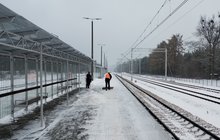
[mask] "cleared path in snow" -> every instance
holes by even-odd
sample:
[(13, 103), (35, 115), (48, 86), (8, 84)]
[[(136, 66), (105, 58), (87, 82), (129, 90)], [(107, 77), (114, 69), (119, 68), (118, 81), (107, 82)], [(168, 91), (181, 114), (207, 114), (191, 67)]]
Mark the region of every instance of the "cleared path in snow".
[(114, 77), (110, 84), (115, 88), (112, 90), (105, 91), (100, 89), (104, 86), (104, 79), (98, 79), (93, 82), (89, 90), (89, 94), (93, 95), (92, 100), (88, 98), (88, 101), (93, 103), (97, 108), (97, 116), (91, 121), (91, 125), (87, 126), (89, 139), (94, 140), (153, 140), (161, 140), (161, 139), (165, 140), (172, 139), (170, 135), (162, 128), (146, 110), (126, 88)]

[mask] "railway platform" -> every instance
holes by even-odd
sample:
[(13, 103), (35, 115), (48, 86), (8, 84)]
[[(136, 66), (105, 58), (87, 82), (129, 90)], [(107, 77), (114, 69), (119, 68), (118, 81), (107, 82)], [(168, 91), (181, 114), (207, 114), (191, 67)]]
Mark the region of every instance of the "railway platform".
[(45, 113), (45, 122), (44, 127), (40, 127), (39, 118), (34, 119), (20, 129), (15, 131), (13, 135), (10, 139), (37, 139), (41, 140), (48, 139), (76, 139), (103, 140), (162, 140), (160, 139), (167, 140), (173, 139), (171, 135), (158, 123), (138, 101), (120, 82), (114, 75), (111, 81), (111, 85), (114, 89), (105, 91), (101, 89), (105, 84), (103, 79), (95, 79), (91, 84), (91, 89), (84, 89), (70, 96), (69, 105), (64, 101), (57, 104), (52, 104), (55, 106), (53, 110), (47, 111)]

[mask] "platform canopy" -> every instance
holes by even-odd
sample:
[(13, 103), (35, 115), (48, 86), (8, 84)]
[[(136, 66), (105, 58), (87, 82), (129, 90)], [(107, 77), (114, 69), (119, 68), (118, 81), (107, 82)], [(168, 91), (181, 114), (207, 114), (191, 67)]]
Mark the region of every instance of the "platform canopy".
[(1, 4), (0, 5), (0, 51), (11, 52), (20, 53), (35, 54), (40, 53), (40, 46), (42, 46), (44, 56), (55, 57), (59, 59), (61, 58), (62, 59), (74, 61), (84, 63), (89, 63), (93, 60), (91, 58), (87, 56), (75, 49), (71, 46), (59, 39), (57, 36), (50, 33), (39, 27), (28, 20), (9, 9)]

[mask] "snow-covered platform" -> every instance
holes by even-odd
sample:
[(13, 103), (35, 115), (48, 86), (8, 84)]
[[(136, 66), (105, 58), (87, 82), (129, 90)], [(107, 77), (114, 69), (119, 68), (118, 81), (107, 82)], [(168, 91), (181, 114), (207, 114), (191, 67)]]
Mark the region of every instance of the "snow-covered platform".
[(45, 128), (39, 128), (39, 124), (38, 119), (32, 122), (22, 130), (16, 132), (13, 138), (24, 139), (28, 138), (31, 139), (76, 139), (103, 140), (168, 140), (172, 139), (172, 137), (146, 110), (126, 88), (114, 77), (111, 81), (111, 85), (114, 89), (106, 91), (101, 89), (105, 84), (103, 79), (95, 79), (92, 83), (90, 89), (83, 90), (75, 95), (71, 97), (68, 107), (65, 102), (62, 104), (57, 106), (55, 110), (52, 111), (45, 114)]
[(97, 115), (90, 126), (87, 127), (88, 131), (86, 132), (89, 134), (89, 138), (95, 140), (130, 140), (128, 139), (135, 140), (162, 140), (171, 139), (167, 132), (163, 129), (137, 100), (118, 80), (117, 80), (115, 76), (111, 82), (111, 86), (115, 89), (106, 91), (100, 90), (104, 84), (104, 80), (97, 80), (93, 82), (90, 90), (89, 91), (90, 96), (88, 100), (92, 104), (98, 107), (97, 110)]

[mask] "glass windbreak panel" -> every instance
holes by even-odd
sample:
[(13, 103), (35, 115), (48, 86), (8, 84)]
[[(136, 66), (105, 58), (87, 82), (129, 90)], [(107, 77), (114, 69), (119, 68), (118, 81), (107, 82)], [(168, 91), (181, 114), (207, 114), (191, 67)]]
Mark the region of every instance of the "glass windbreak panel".
[(72, 79), (73, 77), (73, 64), (69, 64), (69, 69), (68, 73), (69, 71), (68, 75), (68, 79)]
[(59, 63), (58, 66), (58, 81), (61, 81), (62, 79), (61, 67), (62, 67), (61, 63)]
[(46, 81), (47, 85), (49, 83), (51, 83), (52, 79), (51, 66), (51, 62), (46, 62)]
[(53, 77), (53, 81), (56, 82), (57, 82), (57, 78), (58, 74), (57, 75), (58, 71), (58, 67), (57, 69), (58, 65), (57, 67), (58, 64), (55, 62), (53, 62), (53, 74), (52, 72)]
[[(73, 63), (71, 67), (71, 78), (75, 78), (74, 67), (75, 69), (74, 65), (75, 67), (75, 63)], [(71, 82), (71, 85), (75, 86), (73, 85), (75, 82), (75, 80), (71, 80), (70, 84)]]
[[(58, 81), (61, 81), (62, 80), (61, 67), (62, 66), (61, 63), (58, 63), (57, 65), (58, 75), (57, 73), (58, 79)], [(63, 84), (58, 83), (57, 85), (58, 93), (61, 91), (61, 85)]]
[(52, 95), (52, 86), (46, 86), (48, 87), (44, 87), (46, 88), (46, 92), (45, 96), (51, 97)]
[[(75, 63), (73, 65), (73, 78), (77, 78), (77, 72), (78, 68), (77, 70), (78, 66), (77, 68), (78, 65)], [(71, 82), (73, 83), (75, 88), (76, 88), (77, 84), (76, 86), (77, 82), (76, 84), (77, 80), (77, 79)]]
[(10, 114), (11, 112), (11, 97), (9, 96), (5, 96), (7, 97), (0, 98), (0, 118), (2, 118)]
[[(42, 84), (45, 84), (45, 65), (43, 60), (42, 65)], [(40, 61), (39, 59), (37, 63), (38, 67), (38, 85), (40, 85)]]
[(8, 56), (1, 56), (0, 54), (0, 94), (3, 93), (8, 92), (11, 90), (11, 86), (10, 82), (11, 84), (10, 75), (10, 57)]
[(63, 74), (63, 78), (65, 81), (66, 77), (67, 67), (67, 63), (63, 62), (62, 64)]
[(14, 61), (14, 90), (16, 90), (21, 89), (25, 87), (25, 63), (24, 58), (16, 58), (15, 56)]
[(28, 91), (28, 100), (29, 100), (33, 99), (37, 97), (37, 92), (39, 92), (39, 89), (35, 89), (35, 90)]
[(86, 74), (89, 70), (91, 73), (91, 66), (90, 65), (86, 65), (82, 64), (80, 67), (80, 70), (82, 74)]
[(81, 73), (80, 74), (80, 79), (82, 86), (86, 86), (85, 85), (86, 74), (88, 73), (89, 70), (90, 72), (89, 67), (91, 66), (87, 65), (81, 65), (80, 68)]
[(25, 107), (26, 103), (25, 96), (26, 96), (26, 92), (20, 92), (22, 93), (15, 94), (14, 97), (14, 104), (16, 107), (15, 108), (15, 112), (20, 110), (21, 109)]
[[(29, 59), (31, 60), (28, 60), (28, 87), (38, 86), (37, 85), (37, 81), (36, 83), (37, 79), (37, 72), (40, 72), (38, 71), (37, 70), (37, 61), (33, 59)], [(28, 100), (30, 100), (36, 98), (38, 95), (39, 89), (34, 90), (28, 91)]]
[[(52, 83), (51, 82), (52, 78), (51, 71), (51, 62), (47, 61), (46, 64), (46, 76), (45, 74), (46, 78), (46, 84)], [(51, 86), (46, 86), (48, 87), (44, 87), (46, 88), (45, 91), (45, 95), (43, 96), (47, 96), (50, 97), (51, 95)]]
[(57, 94), (58, 91), (57, 84), (53, 86), (52, 85), (53, 91), (53, 95)]
[(28, 87), (31, 87), (36, 86), (37, 75), (36, 66), (36, 60), (28, 60), (28, 75), (27, 73), (28, 77)]
[(74, 63), (73, 66), (73, 70), (74, 78), (77, 78), (78, 66), (78, 64)]

